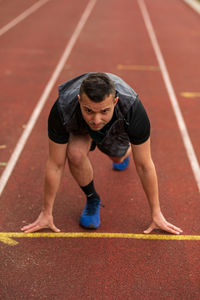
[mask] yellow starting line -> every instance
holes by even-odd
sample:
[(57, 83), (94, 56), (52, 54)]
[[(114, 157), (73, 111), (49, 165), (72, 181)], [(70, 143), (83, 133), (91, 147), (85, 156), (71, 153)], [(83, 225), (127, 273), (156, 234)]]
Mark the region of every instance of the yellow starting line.
[(1, 232), (0, 235), (0, 241), (6, 244), (11, 245), (16, 245), (19, 243), (11, 238), (114, 238), (135, 239), (157, 240), (196, 240), (194, 241), (200, 240), (200, 236), (198, 235), (170, 235), (164, 234), (166, 235), (156, 234), (142, 234), (120, 233), (114, 233), (92, 232), (65, 232), (55, 233), (51, 232), (45, 233), (38, 232), (34, 233), (14, 232)]

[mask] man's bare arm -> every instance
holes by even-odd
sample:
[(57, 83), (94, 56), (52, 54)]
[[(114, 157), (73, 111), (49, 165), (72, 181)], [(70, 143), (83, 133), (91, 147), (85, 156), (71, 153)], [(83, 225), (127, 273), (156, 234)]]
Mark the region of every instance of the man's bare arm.
[(133, 157), (138, 175), (139, 175), (141, 182), (149, 203), (151, 211), (152, 218), (152, 222), (148, 228), (144, 233), (150, 233), (153, 229), (159, 228), (165, 231), (175, 234), (179, 234), (183, 231), (181, 229), (166, 221), (161, 211), (159, 199), (158, 187), (157, 176), (154, 164), (151, 157), (150, 142), (150, 137), (146, 142), (140, 145), (132, 145), (132, 149)]
[(49, 140), (49, 155), (46, 166), (45, 178), (44, 189), (44, 193), (43, 204), (41, 212), (36, 221), (28, 225), (21, 228), (22, 231), (27, 232), (34, 232), (39, 230), (43, 228), (49, 228), (56, 232), (61, 231), (54, 225), (52, 213), (55, 199), (60, 183), (64, 168), (66, 160), (66, 156), (67, 144), (59, 144), (52, 142), (54, 141)]

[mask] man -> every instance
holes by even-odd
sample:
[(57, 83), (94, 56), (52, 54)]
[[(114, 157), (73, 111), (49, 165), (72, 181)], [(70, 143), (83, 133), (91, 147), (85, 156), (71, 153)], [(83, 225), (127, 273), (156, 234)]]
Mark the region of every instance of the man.
[(66, 159), (68, 160), (69, 168), (74, 178), (86, 196), (86, 205), (80, 217), (80, 225), (85, 228), (96, 229), (100, 226), (100, 197), (96, 191), (93, 181), (93, 169), (88, 156), (89, 151), (93, 151), (96, 146), (104, 153), (110, 157), (113, 162), (113, 168), (120, 171), (126, 169), (129, 163), (129, 156), (132, 152), (135, 165), (150, 206), (152, 217), (152, 222), (148, 228), (144, 233), (150, 233), (153, 229), (158, 228), (174, 234), (180, 234), (182, 230), (166, 221), (161, 211), (159, 201), (158, 192), (157, 177), (154, 165), (152, 161), (150, 149), (150, 125), (148, 117), (142, 104), (134, 90), (118, 76), (108, 73), (87, 73), (73, 79), (65, 83), (59, 87), (59, 98), (55, 103), (50, 113), (48, 123), (49, 145), (49, 156), (46, 168), (44, 198), (42, 210), (39, 216), (35, 222), (23, 227), (22, 230), (26, 232), (33, 232), (47, 227), (56, 232), (61, 231), (54, 225), (52, 212), (54, 202), (64, 168)]

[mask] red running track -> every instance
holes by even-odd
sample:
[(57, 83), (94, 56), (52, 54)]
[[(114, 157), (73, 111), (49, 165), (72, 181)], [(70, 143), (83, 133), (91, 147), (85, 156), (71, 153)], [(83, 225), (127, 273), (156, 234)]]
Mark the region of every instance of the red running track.
[[(159, 179), (160, 199), (163, 212), (169, 221), (182, 228), (187, 235), (199, 235), (199, 215), (200, 205), (198, 189), (163, 79), (162, 74), (137, 1), (129, 0), (101, 0), (97, 1), (54, 86), (1, 196), (0, 228), (2, 232), (18, 232), (23, 224), (27, 224), (35, 219), (40, 211), (43, 186), (43, 177), (47, 152), (47, 119), (50, 108), (57, 96), (57, 85), (70, 78), (86, 71), (103, 71), (116, 73), (129, 83), (137, 91), (149, 114), (152, 126), (152, 153)], [(199, 241), (137, 240), (132, 239), (84, 238), (55, 238), (18, 238), (18, 245), (12, 246), (0, 242), (1, 259), (0, 272), (0, 299), (8, 300), (21, 299), (57, 299), (61, 300), (70, 299), (132, 299), (136, 300), (157, 299), (200, 299), (199, 278)], [(1, 175), (6, 167), (3, 163), (8, 163), (11, 155), (26, 125), (82, 15), (89, 1), (60, 1), (48, 1), (36, 11), (0, 37), (1, 92), (0, 97), (1, 108), (0, 149)], [(198, 160), (199, 160), (199, 98), (184, 98), (182, 92), (199, 92), (199, 50), (200, 46), (199, 33), (199, 15), (180, 0), (155, 1), (145, 0), (146, 5), (188, 132)], [(110, 160), (97, 150), (91, 156), (95, 171), (95, 182), (105, 205), (101, 212), (102, 224), (98, 232), (142, 233), (150, 223), (149, 209), (133, 165), (121, 174), (112, 171)], [(67, 168), (55, 202), (54, 217), (56, 225), (64, 232), (83, 232), (78, 223), (80, 213), (84, 205), (83, 195), (73, 180)], [(20, 0), (12, 3), (2, 0), (0, 4), (0, 27), (4, 26), (34, 3)]]

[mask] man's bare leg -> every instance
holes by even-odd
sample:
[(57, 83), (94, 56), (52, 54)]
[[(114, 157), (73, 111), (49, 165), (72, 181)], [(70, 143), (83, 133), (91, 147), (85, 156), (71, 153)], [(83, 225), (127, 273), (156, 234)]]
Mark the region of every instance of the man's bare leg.
[(88, 229), (97, 229), (100, 225), (100, 200), (99, 196), (96, 192), (93, 182), (93, 169), (91, 163), (89, 159), (88, 154), (90, 150), (92, 140), (89, 135), (83, 136), (76, 136), (72, 135), (69, 140), (68, 149), (68, 159), (69, 167), (74, 178), (81, 188), (85, 194), (87, 198), (86, 206), (82, 212), (80, 220), (80, 225)]
[(77, 183), (81, 186), (85, 186), (90, 183), (93, 179), (93, 169), (90, 161), (88, 155), (91, 146), (92, 140), (89, 135), (80, 136), (70, 135), (69, 141), (68, 143), (67, 154), (69, 167), (72, 174)]

